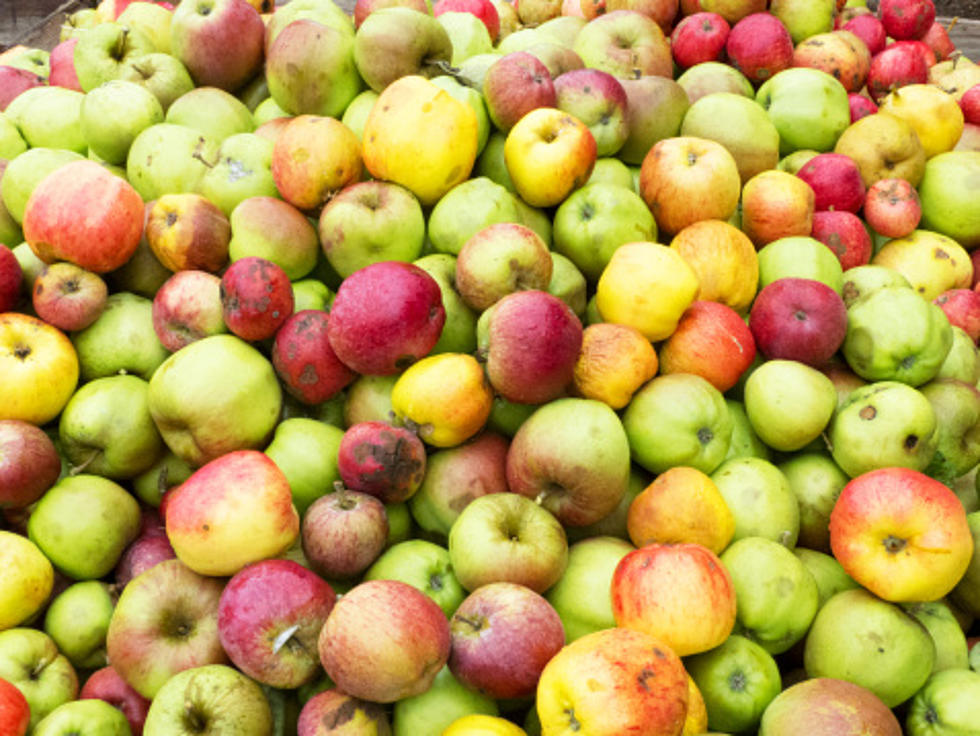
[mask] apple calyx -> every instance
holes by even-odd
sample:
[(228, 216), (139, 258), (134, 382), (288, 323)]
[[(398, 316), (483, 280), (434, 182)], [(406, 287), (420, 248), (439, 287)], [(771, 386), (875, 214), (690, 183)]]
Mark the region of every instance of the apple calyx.
[(897, 554), (906, 548), (908, 544), (907, 540), (898, 538), (893, 535), (890, 535), (883, 540), (883, 543), (887, 551), (891, 554)]
[(294, 634), (299, 630), (300, 626), (298, 623), (282, 631), (273, 641), (273, 654), (278, 654), (281, 649), (292, 639)]

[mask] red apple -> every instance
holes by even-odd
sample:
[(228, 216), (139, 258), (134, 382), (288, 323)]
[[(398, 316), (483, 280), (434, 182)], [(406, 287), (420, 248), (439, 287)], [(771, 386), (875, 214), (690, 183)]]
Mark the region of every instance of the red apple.
[(394, 261), (384, 261), (364, 267), (344, 279), (338, 290), (331, 309), (328, 330), (330, 344), (340, 360), (357, 373), (372, 375), (392, 375), (400, 372), (419, 359), (427, 355), (439, 339), (446, 317), (439, 285), (429, 274), (413, 264)]
[(754, 84), (760, 84), (777, 73), (792, 66), (793, 61), (794, 45), (788, 30), (777, 17), (766, 12), (750, 14), (737, 22), (731, 29), (726, 42), (726, 52), (730, 63), (738, 69)]
[(28, 70), (0, 64), (0, 112), (4, 111), (12, 100), (28, 89), (44, 85), (44, 79)]
[(878, 597), (891, 602), (933, 601), (943, 597), (953, 589), (965, 572), (971, 560), (973, 543), (964, 508), (958, 497), (944, 484), (912, 469), (888, 467), (867, 472), (852, 479), (842, 490), (831, 512), (829, 526), (831, 548), (834, 556), (853, 579)]
[(229, 219), (220, 208), (202, 195), (188, 192), (164, 194), (152, 204), (148, 211), (144, 235), (153, 253), (162, 265), (173, 272), (195, 269), (215, 273), (219, 272), (228, 263), (231, 229)]
[(98, 699), (106, 702), (122, 711), (130, 726), (133, 736), (140, 736), (143, 731), (143, 727), (150, 704), (150, 700), (142, 696), (126, 682), (112, 666), (107, 666), (92, 673), (88, 678), (79, 693), (79, 699)]
[(104, 273), (120, 267), (130, 259), (139, 244), (144, 222), (144, 203), (132, 186), (94, 161), (83, 160), (66, 164), (45, 177), (35, 188), (26, 205), (23, 224), (24, 238), (39, 258), (49, 264), (57, 260), (67, 260), (96, 273)]
[(116, 566), (114, 576), (116, 585), (122, 588), (131, 580), (162, 561), (176, 558), (176, 553), (163, 531), (154, 533), (142, 533), (127, 547)]
[(959, 104), (963, 113), (965, 122), (975, 125), (980, 125), (980, 83), (977, 83), (965, 91), (959, 100)]
[(250, 256), (234, 262), (225, 272), (221, 279), (220, 286), (223, 319), (229, 330), (237, 336), (250, 341), (262, 340), (273, 336), (283, 323), (292, 315), (294, 303), (291, 282), (283, 269), (271, 261), (260, 257)]
[(947, 28), (935, 20), (920, 40), (931, 48), (937, 60), (942, 61), (948, 60), (957, 49), (955, 43), (949, 38), (949, 32), (952, 28), (953, 23)]
[(32, 292), (32, 302), (37, 315), (50, 324), (66, 332), (81, 330), (93, 323), (104, 311), (108, 294), (108, 288), (104, 280), (96, 274), (70, 262), (58, 262), (45, 267), (35, 279)]
[(969, 335), (974, 342), (980, 341), (980, 293), (968, 288), (959, 288), (945, 291), (933, 300), (945, 313), (951, 325), (960, 327)]
[(338, 359), (328, 339), (329, 316), (326, 312), (318, 310), (302, 310), (291, 315), (276, 333), (271, 357), (275, 369), (287, 392), (305, 404), (316, 405), (330, 399), (356, 378), (357, 374)]
[(682, 70), (702, 62), (723, 60), (726, 44), (731, 28), (725, 19), (716, 13), (700, 12), (683, 18), (674, 28), (671, 34), (671, 49), (674, 60)]
[(805, 734), (812, 736), (902, 736), (902, 729), (896, 716), (880, 698), (866, 688), (845, 680), (816, 676), (787, 687), (765, 708), (760, 725), (760, 732), (769, 736), (788, 736), (792, 734)]
[(17, 509), (24, 508), (34, 503), (58, 480), (62, 467), (61, 459), (50, 437), (36, 425), (16, 419), (1, 419), (0, 424), (0, 509)]
[(813, 189), (800, 178), (784, 171), (772, 169), (757, 174), (746, 182), (742, 191), (742, 229), (758, 248), (781, 238), (796, 236), (809, 236), (812, 229), (815, 197)]
[(921, 205), (917, 191), (908, 180), (898, 178), (886, 178), (876, 182), (867, 191), (863, 212), (864, 219), (874, 231), (888, 238), (901, 238), (911, 234), (918, 227), (921, 217)]
[(859, 217), (851, 212), (830, 210), (814, 212), (811, 237), (827, 245), (841, 261), (842, 270), (869, 263), (872, 253), (872, 242), (867, 230)]
[(361, 24), (370, 13), (385, 7), (408, 7), (424, 13), (430, 12), (430, 8), (427, 4), (426, 0), (355, 0), (353, 11), (353, 19), (355, 29), (359, 28)]
[(250, 677), (265, 685), (281, 689), (297, 688), (315, 678), (320, 668), (317, 644), (320, 631), (336, 600), (336, 594), (328, 583), (311, 571), (292, 560), (271, 559), (257, 562), (242, 569), (229, 580), (222, 592), (218, 608), (218, 631), (222, 645), (233, 664)]
[(265, 25), (258, 11), (246, 0), (183, 0), (175, 10), (171, 20), (171, 53), (184, 64), (198, 87), (207, 86), (217, 87), (234, 93), (261, 71), (264, 55)]
[(527, 113), (536, 108), (556, 106), (556, 94), (553, 80), (546, 66), (535, 56), (525, 51), (518, 51), (504, 55), (490, 66), (484, 79), (482, 91), (491, 120), (500, 131), (507, 132)]
[(334, 724), (342, 728), (348, 723), (353, 728), (362, 729), (362, 733), (391, 734), (391, 728), (389, 718), (385, 709), (382, 705), (350, 696), (336, 688), (332, 687), (315, 695), (306, 702), (299, 714), (296, 730), (297, 736), (337, 736), (338, 732)]
[(758, 348), (767, 358), (793, 360), (813, 366), (822, 366), (837, 352), (847, 332), (847, 312), (843, 301), (838, 293), (822, 282), (799, 278), (782, 278), (774, 281), (763, 288), (757, 296), (750, 312), (749, 325)]
[(459, 606), (451, 618), (451, 652), (448, 664), (451, 671), (464, 685), (492, 698), (522, 698), (533, 694), (544, 666), (565, 645), (565, 632), (559, 615), (544, 597), (525, 586), (506, 582), (498, 582), (481, 586), (472, 592)]
[(446, 12), (469, 12), (481, 20), (487, 28), (492, 42), (497, 43), (500, 27), (500, 20), (496, 7), (491, 0), (437, 0), (433, 7), (433, 13), (436, 17)]
[(857, 165), (848, 155), (834, 153), (820, 153), (809, 160), (795, 175), (807, 182), (814, 191), (814, 210), (843, 210), (857, 214), (865, 203), (866, 190)]
[(338, 451), (337, 466), (341, 479), (347, 488), (372, 495), (387, 504), (405, 501), (417, 491), (425, 475), (426, 463), (425, 447), (417, 435), (405, 428), (393, 426), (384, 422), (373, 421), (357, 423), (349, 427), (342, 438)]
[(0, 313), (13, 310), (20, 296), (22, 277), (22, 269), (19, 262), (9, 246), (0, 243)]
[(198, 339), (228, 331), (223, 316), (221, 297), (221, 279), (217, 276), (202, 270), (189, 269), (178, 271), (168, 278), (153, 297), (152, 314), (153, 328), (162, 345), (173, 353)]
[(341, 486), (338, 490), (320, 497), (310, 505), (303, 517), (301, 533), (303, 551), (315, 570), (328, 579), (343, 579), (354, 578), (368, 568), (383, 551), (389, 532), (389, 524), (384, 505), (375, 497), (365, 493), (347, 490)]
[(922, 55), (911, 42), (896, 42), (889, 45), (883, 50), (872, 57), (871, 67), (868, 77), (867, 88), (873, 100), (878, 103), (893, 90), (908, 84), (925, 84), (928, 80), (928, 67)]
[(30, 722), (30, 707), (27, 700), (18, 688), (5, 679), (0, 678), (0, 722), (3, 726), (5, 736), (25, 736)]
[(881, 0), (878, 7), (878, 14), (886, 32), (889, 36), (897, 40), (907, 40), (918, 39), (925, 35), (935, 19), (936, 10), (933, 0)]
[(855, 16), (843, 25), (843, 29), (852, 32), (865, 43), (872, 57), (885, 48), (888, 35), (881, 21), (875, 15), (868, 13)]
[(586, 125), (592, 133), (596, 143), (596, 155), (600, 157), (613, 155), (622, 147), (629, 135), (629, 107), (627, 93), (623, 84), (609, 73), (596, 69), (579, 69), (565, 72), (554, 79), (557, 108), (574, 116)]
[(326, 673), (342, 691), (356, 697), (380, 703), (388, 703), (425, 692), (439, 671), (447, 663), (450, 652), (450, 625), (441, 608), (430, 598), (409, 584), (393, 580), (374, 580), (360, 583), (339, 599), (325, 622), (319, 638), (319, 654)]
[(683, 373), (693, 373), (704, 378), (722, 393), (731, 389), (756, 358), (756, 346), (752, 333), (742, 317), (729, 306), (715, 301), (694, 301), (685, 312), (673, 333), (659, 348), (660, 374)]
[(855, 93), (849, 93), (848, 97), (851, 123), (864, 117), (873, 114), (877, 112), (877, 105), (868, 97), (863, 94)]
[(51, 51), (49, 59), (50, 69), (48, 83), (53, 86), (58, 86), (82, 92), (74, 64), (74, 50), (79, 38), (75, 36), (58, 43)]

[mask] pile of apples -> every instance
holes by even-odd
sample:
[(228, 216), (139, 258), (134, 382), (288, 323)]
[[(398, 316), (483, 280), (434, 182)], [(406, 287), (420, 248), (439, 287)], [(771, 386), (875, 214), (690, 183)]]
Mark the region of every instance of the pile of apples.
[(980, 68), (955, 49), (930, 0), (851, 0), (358, 0), (351, 16), (331, 0), (183, 0), (177, 4), (110, 0), (70, 16), (54, 50), (15, 48), (0, 56), (0, 731), (5, 736), (535, 735), (662, 736), (708, 733), (821, 736), (976, 733), (980, 723), (980, 350)]

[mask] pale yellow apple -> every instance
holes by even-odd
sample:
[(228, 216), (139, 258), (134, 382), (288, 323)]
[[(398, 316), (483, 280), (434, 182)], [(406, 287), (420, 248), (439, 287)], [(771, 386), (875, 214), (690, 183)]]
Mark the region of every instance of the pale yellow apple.
[(927, 84), (909, 84), (895, 90), (886, 96), (880, 105), (880, 110), (904, 119), (916, 132), (928, 158), (953, 149), (962, 134), (965, 122), (962, 110), (954, 97), (935, 86)]
[(153, 2), (138, 1), (130, 4), (118, 15), (117, 22), (126, 26), (136, 28), (148, 36), (158, 51), (169, 54), (171, 49), (170, 34), (171, 21), (173, 13), (165, 7)]
[(874, 265), (886, 266), (903, 275), (921, 296), (930, 301), (949, 289), (970, 288), (973, 269), (969, 253), (953, 239), (935, 232), (919, 229), (904, 237), (891, 240), (884, 244), (870, 262)]
[(19, 419), (39, 425), (45, 424), (59, 414), (75, 390), (79, 374), (78, 357), (70, 340), (58, 329), (38, 319), (22, 313), (10, 312), (0, 315), (0, 419)]
[(0, 569), (3, 573), (0, 577), (0, 631), (15, 627), (26, 621), (38, 611), (47, 600), (52, 590), (54, 573), (52, 565), (36, 545), (26, 537), (8, 531), (0, 531)]
[(595, 139), (587, 126), (575, 117), (557, 108), (536, 108), (521, 118), (508, 134), (504, 146), (504, 159), (512, 181), (521, 199), (535, 207), (549, 207), (559, 204), (573, 191), (587, 182), (592, 172), (597, 155)]

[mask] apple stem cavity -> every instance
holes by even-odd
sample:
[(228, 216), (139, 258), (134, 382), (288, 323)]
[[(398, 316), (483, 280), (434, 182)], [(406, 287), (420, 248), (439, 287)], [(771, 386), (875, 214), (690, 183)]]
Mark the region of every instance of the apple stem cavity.
[(101, 449), (94, 449), (87, 459), (79, 465), (72, 466), (69, 471), (69, 476), (75, 476), (84, 472), (92, 462), (94, 462), (101, 452)]
[(887, 551), (891, 554), (896, 554), (902, 551), (907, 545), (907, 541), (896, 537), (892, 535), (890, 535), (884, 539), (883, 543)]
[(273, 643), (273, 654), (278, 654), (279, 652), (300, 628), (299, 624), (296, 624), (282, 631), (275, 639)]

